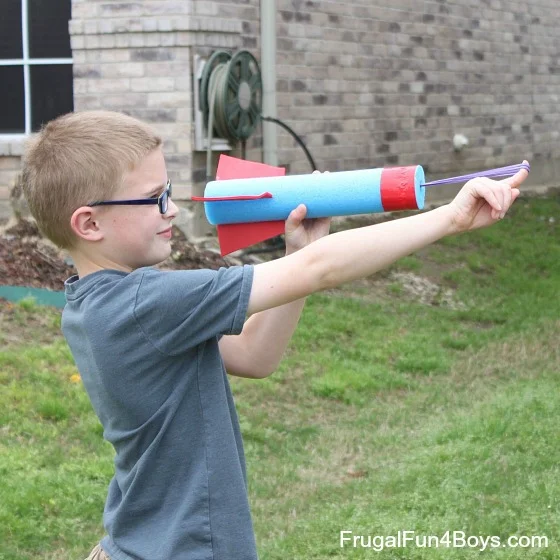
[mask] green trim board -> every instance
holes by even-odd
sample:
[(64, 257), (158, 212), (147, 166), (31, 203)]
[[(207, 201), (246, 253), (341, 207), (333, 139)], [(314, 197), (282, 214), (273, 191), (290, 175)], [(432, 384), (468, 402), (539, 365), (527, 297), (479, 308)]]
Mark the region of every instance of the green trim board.
[(66, 303), (64, 291), (54, 291), (40, 288), (13, 286), (0, 285), (0, 297), (8, 300), (9, 301), (16, 302), (29, 297), (34, 298), (37, 304), (51, 306), (62, 309)]

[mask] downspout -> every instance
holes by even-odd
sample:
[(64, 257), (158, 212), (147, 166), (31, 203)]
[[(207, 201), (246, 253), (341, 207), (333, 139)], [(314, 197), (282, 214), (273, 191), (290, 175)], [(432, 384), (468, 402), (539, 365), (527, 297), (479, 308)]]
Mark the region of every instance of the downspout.
[[(263, 86), (262, 115), (277, 118), (276, 105), (276, 0), (261, 0), (261, 69)], [(270, 165), (278, 165), (277, 144), (277, 129), (275, 123), (262, 121), (263, 133), (263, 162)]]

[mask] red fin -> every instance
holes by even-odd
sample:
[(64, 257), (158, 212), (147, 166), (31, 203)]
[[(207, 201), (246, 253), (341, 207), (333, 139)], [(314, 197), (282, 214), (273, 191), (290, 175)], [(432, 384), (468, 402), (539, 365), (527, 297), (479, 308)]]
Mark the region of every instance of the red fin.
[[(264, 222), (216, 225), (222, 257), (237, 250), (242, 249), (284, 233), (285, 221), (270, 221)], [(246, 179), (264, 177), (285, 176), (285, 168), (235, 158), (222, 154), (220, 157), (215, 180)]]
[(225, 224), (217, 225), (217, 230), (221, 253), (224, 256), (237, 250), (242, 249), (284, 233), (285, 223), (281, 219), (280, 221), (273, 221), (249, 223)]
[(265, 177), (281, 176), (285, 175), (285, 169), (281, 167), (276, 167), (261, 163), (236, 158), (222, 154), (220, 157), (216, 175), (216, 180), (242, 179)]

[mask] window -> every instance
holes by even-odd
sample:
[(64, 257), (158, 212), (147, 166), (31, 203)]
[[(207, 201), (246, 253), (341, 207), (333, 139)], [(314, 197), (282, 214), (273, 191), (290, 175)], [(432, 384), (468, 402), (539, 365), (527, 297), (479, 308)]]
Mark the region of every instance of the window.
[(71, 17), (71, 0), (2, 0), (0, 11), (0, 135), (23, 135), (36, 131), (45, 123), (62, 114), (73, 111), (73, 86), (72, 63), (68, 24)]

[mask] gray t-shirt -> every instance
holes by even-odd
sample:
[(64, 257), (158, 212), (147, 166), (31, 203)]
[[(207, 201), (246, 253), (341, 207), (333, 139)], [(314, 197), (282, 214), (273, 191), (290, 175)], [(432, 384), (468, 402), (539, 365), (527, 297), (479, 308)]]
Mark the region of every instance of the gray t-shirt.
[(238, 421), (226, 373), (218, 348), (219, 335), (239, 334), (243, 328), (252, 284), (253, 266), (213, 270), (161, 271), (151, 268), (141, 268), (129, 273), (112, 270), (97, 271), (79, 280), (76, 275), (65, 282), (67, 303), (62, 316), (62, 328), (94, 408), (104, 428), (104, 436), (115, 448), (115, 474), (110, 483), (104, 516), (107, 535), (102, 541), (102, 547), (112, 560), (252, 560), (257, 556), (248, 500), (244, 454)]

